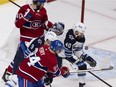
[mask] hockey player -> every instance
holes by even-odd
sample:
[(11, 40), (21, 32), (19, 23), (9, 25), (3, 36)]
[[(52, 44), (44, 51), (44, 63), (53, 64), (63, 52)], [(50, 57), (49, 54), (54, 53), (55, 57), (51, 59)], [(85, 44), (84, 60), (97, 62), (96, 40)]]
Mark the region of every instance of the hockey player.
[[(88, 62), (86, 63), (90, 64), (91, 67), (95, 67), (96, 66), (96, 62), (92, 57), (87, 54), (85, 54), (83, 50), (83, 46), (85, 42), (85, 37), (84, 33), (86, 29), (85, 25), (83, 23), (79, 22), (75, 24), (71, 30), (70, 28), (66, 34), (66, 38), (65, 36), (64, 43), (65, 51), (62, 53), (58, 55), (63, 57), (64, 56), (66, 60), (67, 60), (73, 64), (76, 64), (77, 65), (79, 70), (86, 70), (87, 68), (87, 66), (85, 62)], [(77, 87), (85, 87), (85, 79), (86, 73), (82, 72), (84, 73), (78, 73), (78, 76), (80, 80), (79, 82), (79, 86)], [(74, 57), (75, 56), (77, 57)]]
[[(35, 39), (33, 41), (32, 40), (28, 48), (27, 48), (27, 50), (24, 52), (24, 54), (26, 58), (28, 56), (34, 52), (35, 52), (36, 48), (40, 47), (44, 43), (43, 37), (39, 37)], [(55, 32), (55, 33), (57, 36), (60, 36), (64, 31), (65, 26), (64, 23), (61, 22), (56, 22), (56, 23), (54, 23), (54, 26), (51, 28), (49, 29), (49, 31), (52, 31)], [(46, 85), (50, 85), (52, 82), (53, 81), (53, 78), (49, 77), (49, 73), (47, 73), (47, 75), (45, 76), (44, 80)], [(62, 59), (56, 54), (56, 56), (58, 61), (58, 66), (59, 66), (59, 68), (62, 66)], [(45, 39), (47, 37), (48, 38), (49, 36), (45, 35)], [(16, 68), (15, 66), (13, 67)], [(42, 42), (40, 43), (40, 42)], [(16, 71), (16, 69), (15, 70)], [(17, 64), (17, 63), (16, 63)], [(15, 65), (15, 64), (14, 64)]]
[(44, 34), (44, 30), (46, 30), (53, 26), (53, 24), (49, 21), (48, 20), (47, 12), (45, 8), (43, 7), (45, 2), (47, 1), (45, 0), (31, 0), (34, 2), (31, 4), (27, 4), (21, 7), (17, 14), (15, 22), (16, 27), (19, 28), (20, 28), (20, 32), (21, 36), (20, 37), (21, 41), (29, 41), (34, 38), (36, 38), (43, 35)]
[[(36, 47), (37, 48), (44, 44), (44, 43), (47, 39), (51, 41), (54, 41), (52, 40), (57, 39), (56, 33), (58, 35), (62, 34), (65, 26), (62, 22), (56, 22), (55, 24), (54, 22), (54, 27), (49, 30), (45, 35), (44, 37), (44, 35), (35, 39), (33, 39), (30, 43), (29, 48), (28, 46), (27, 51), (26, 49), (24, 53), (26, 58), (28, 56), (32, 55), (35, 56), (33, 55), (36, 51)], [(16, 74), (16, 71), (19, 65), (24, 58), (25, 57), (21, 57), (21, 58), (17, 59), (15, 57), (14, 61), (13, 72), (11, 73)], [(4, 75), (5, 79), (8, 80), (6, 83), (11, 84), (12, 80), (11, 79), (10, 81), (9, 78), (10, 74), (6, 72)], [(20, 57), (20, 56), (21, 55), (16, 55), (19, 56)]]
[[(16, 80), (16, 78), (14, 79), (14, 77), (16, 77), (16, 70), (17, 70), (20, 64), (24, 60), (24, 57), (18, 59), (14, 59), (14, 66), (13, 66), (13, 72), (12, 73), (13, 75), (8, 75), (7, 71), (5, 75), (6, 77), (5, 78), (7, 81), (6, 81), (6, 86), (9, 86), (9, 87), (14, 87), (14, 85), (16, 85), (17, 82), (15, 81)], [(57, 38), (57, 35), (53, 32), (52, 31), (48, 31), (45, 35), (39, 38), (38, 40), (39, 43), (38, 43), (38, 47), (42, 46), (44, 44), (48, 45), (49, 47), (50, 43), (51, 43), (51, 41), (57, 40), (58, 38)], [(36, 51), (33, 52), (32, 53), (30, 53), (30, 56), (28, 56), (29, 58), (30, 56), (37, 56), (35, 55)], [(21, 57), (19, 56), (19, 57)], [(36, 48), (37, 49), (37, 48)], [(27, 58), (27, 57), (26, 57)], [(8, 75), (8, 76), (7, 75)]]
[[(27, 48), (27, 50), (25, 50), (24, 54), (25, 54), (25, 57), (29, 56), (30, 53), (33, 53), (37, 47), (38, 48), (39, 46), (41, 46), (41, 43), (45, 42), (41, 40), (41, 38), (44, 38), (44, 37), (39, 37), (31, 41), (31, 43), (30, 44), (29, 47)], [(49, 29), (49, 31), (51, 31), (54, 32), (57, 36), (60, 36), (64, 32), (65, 25), (62, 22), (56, 22), (56, 23), (55, 22), (52, 28)], [(42, 42), (40, 43), (40, 42)], [(46, 37), (45, 37), (46, 38)], [(48, 38), (48, 37), (47, 37)]]
[[(32, 0), (33, 3), (31, 4), (27, 4), (21, 7), (18, 12), (16, 16), (16, 18), (15, 23), (16, 27), (20, 29), (20, 43), (15, 56), (14, 59), (16, 59), (24, 57), (23, 54), (22, 50), (26, 50), (20, 47), (25, 47), (26, 49), (26, 47), (25, 43), (29, 42), (34, 38), (36, 38), (42, 36), (44, 33), (45, 28), (46, 30), (54, 26), (53, 25), (49, 20), (48, 22), (48, 19), (47, 12), (45, 8), (43, 7), (45, 2), (47, 1), (45, 0)], [(14, 61), (11, 62), (11, 63), (5, 71), (4, 76), (3, 74), (2, 78), (6, 83), (7, 79), (6, 80), (8, 74), (9, 76), (12, 72), (12, 70), (14, 63)], [(6, 74), (7, 72), (7, 76)]]
[[(33, 54), (35, 54), (37, 48), (44, 44), (44, 43), (47, 39), (51, 41), (53, 41), (55, 37), (55, 40), (58, 34), (58, 36), (62, 34), (64, 29), (64, 24), (61, 22), (57, 22), (55, 23), (54, 24), (53, 28), (49, 28), (51, 29), (45, 34), (45, 37), (44, 35), (35, 39), (32, 40), (29, 44), (30, 44), (28, 48), (27, 46), (27, 48), (24, 52), (24, 57), (28, 57), (33, 55), (34, 56)], [(17, 70), (19, 63), (24, 59), (19, 58), (17, 61), (17, 59), (13, 61), (16, 61), (14, 63), (13, 70), (13, 74), (15, 74), (16, 68)], [(22, 47), (22, 48), (26, 49), (23, 47)]]
[(61, 75), (65, 77), (67, 74), (68, 72), (69, 74), (69, 70), (68, 68), (63, 66), (60, 69), (58, 66), (58, 62), (56, 58), (56, 54), (58, 54), (63, 49), (63, 45), (61, 41), (57, 40), (56, 40), (52, 42), (51, 42), (50, 46), (44, 45), (39, 48), (38, 49), (37, 54), (36, 52), (37, 57), (31, 57), (24, 59), (22, 63), (20, 65), (18, 71), (17, 69), (18, 81), (19, 87), (45, 87), (44, 84), (43, 78), (46, 74), (48, 72), (52, 73), (51, 74), (51, 76), (55, 77)]

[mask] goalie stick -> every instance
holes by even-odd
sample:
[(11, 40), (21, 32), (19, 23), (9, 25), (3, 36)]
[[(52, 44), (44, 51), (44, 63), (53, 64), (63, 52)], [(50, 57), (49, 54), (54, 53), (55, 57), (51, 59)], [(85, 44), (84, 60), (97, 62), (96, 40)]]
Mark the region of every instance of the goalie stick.
[(78, 73), (83, 72), (96, 71), (101, 71), (112, 70), (113, 68), (113, 66), (111, 66), (107, 68), (97, 69), (88, 68), (87, 70), (80, 70), (74, 71), (70, 71), (70, 73)]

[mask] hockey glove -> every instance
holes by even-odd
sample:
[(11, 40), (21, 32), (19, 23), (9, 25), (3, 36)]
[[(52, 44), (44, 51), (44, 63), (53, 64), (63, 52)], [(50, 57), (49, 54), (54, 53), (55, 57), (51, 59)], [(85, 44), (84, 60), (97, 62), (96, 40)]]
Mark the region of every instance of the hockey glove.
[(82, 59), (88, 63), (91, 67), (95, 67), (97, 63), (94, 59), (86, 54), (84, 55), (82, 55)]
[(63, 66), (61, 67), (62, 75), (65, 79), (66, 78), (70, 75), (69, 68), (65, 66)]
[(53, 78), (49, 77), (45, 77), (44, 80), (45, 85), (49, 85), (53, 82)]
[(53, 74), (49, 72), (48, 71), (44, 78), (44, 81), (45, 85), (50, 85), (53, 81)]

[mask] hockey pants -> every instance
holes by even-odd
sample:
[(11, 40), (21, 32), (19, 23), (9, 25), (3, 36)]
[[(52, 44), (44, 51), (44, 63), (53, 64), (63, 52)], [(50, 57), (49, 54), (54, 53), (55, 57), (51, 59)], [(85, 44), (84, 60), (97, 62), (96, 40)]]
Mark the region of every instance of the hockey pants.
[(30, 80), (27, 80), (19, 76), (18, 77), (18, 83), (19, 87), (46, 87), (44, 85), (44, 81), (43, 80), (39, 80), (39, 81), (34, 83), (29, 81)]

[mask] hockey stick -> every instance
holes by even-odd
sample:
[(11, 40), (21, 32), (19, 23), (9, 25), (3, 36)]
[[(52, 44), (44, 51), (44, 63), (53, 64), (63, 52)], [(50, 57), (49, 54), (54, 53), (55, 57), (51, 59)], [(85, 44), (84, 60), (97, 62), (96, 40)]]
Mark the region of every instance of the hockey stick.
[(50, 86), (51, 87), (52, 87), (51, 83)]
[[(11, 0), (10, 0), (9, 1), (20, 8), (22, 7), (13, 1)], [(56, 0), (48, 0), (47, 3), (49, 3), (54, 1)]]
[(103, 71), (108, 70), (112, 70), (113, 68), (111, 65), (109, 68), (99, 69), (94, 70), (88, 69), (90, 70), (84, 70), (72, 71), (69, 73), (77, 73), (84, 72), (88, 72), (95, 77), (110, 87), (113, 87), (111, 85), (99, 77), (90, 71)]
[(94, 76), (101, 81), (110, 87), (114, 87), (112, 86), (108, 83), (96, 75), (90, 71), (88, 71), (90, 74)]
[(90, 68), (86, 70), (80, 70), (74, 71), (70, 71), (70, 73), (78, 73), (83, 72), (96, 71), (101, 71), (112, 70), (113, 68), (113, 66), (108, 67), (110, 68), (97, 69), (92, 69)]
[(21, 6), (11, 0), (9, 0), (9, 1), (20, 8), (21, 8)]

